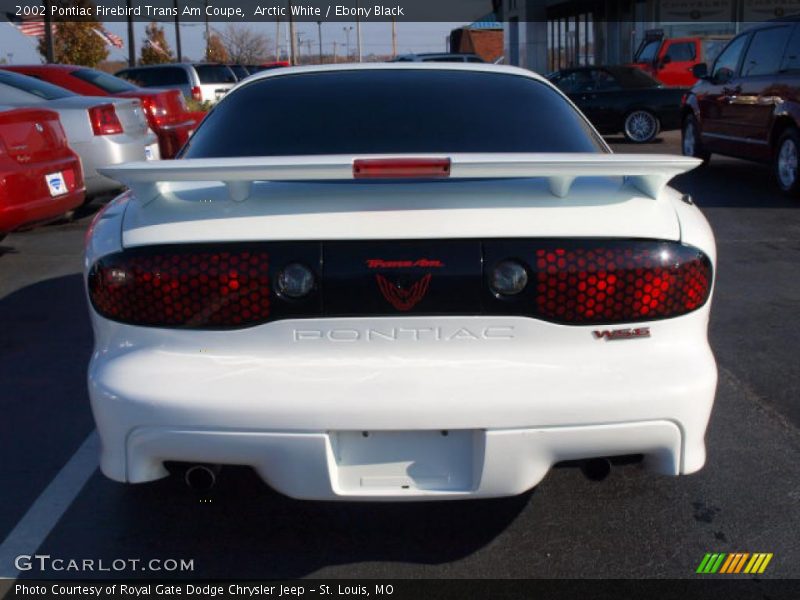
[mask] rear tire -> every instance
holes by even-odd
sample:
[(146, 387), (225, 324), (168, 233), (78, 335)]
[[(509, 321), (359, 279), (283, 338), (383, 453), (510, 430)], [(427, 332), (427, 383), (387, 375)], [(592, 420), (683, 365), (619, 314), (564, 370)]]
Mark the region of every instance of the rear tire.
[(690, 114), (684, 120), (682, 127), (682, 135), (681, 146), (683, 155), (700, 159), (705, 165), (709, 162), (711, 153), (704, 149), (700, 138), (699, 127), (695, 117)]
[(625, 118), (623, 130), (626, 139), (634, 143), (647, 143), (652, 141), (658, 134), (660, 130), (660, 123), (657, 117), (650, 111), (643, 109), (632, 110)]
[(800, 133), (796, 128), (790, 127), (780, 137), (774, 153), (773, 170), (777, 184), (782, 192), (787, 195), (794, 196), (800, 195), (800, 173), (797, 168), (800, 160)]

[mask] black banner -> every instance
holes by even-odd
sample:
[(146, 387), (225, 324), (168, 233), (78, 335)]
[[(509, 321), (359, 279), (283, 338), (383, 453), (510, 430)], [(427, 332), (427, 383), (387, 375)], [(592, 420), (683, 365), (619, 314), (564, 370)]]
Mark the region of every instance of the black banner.
[(75, 600), (87, 598), (120, 599), (216, 598), (225, 599), (249, 599), (280, 598), (287, 600), (302, 598), (370, 598), (399, 600), (489, 598), (496, 599), (542, 599), (551, 600), (570, 599), (615, 600), (631, 598), (646, 600), (696, 600), (723, 598), (730, 600), (796, 600), (800, 595), (800, 580), (778, 580), (740, 579), (711, 576), (703, 579), (677, 580), (404, 580), (397, 579), (375, 580), (226, 581), (215, 581), (85, 580), (81, 581), (9, 580), (0, 581), (0, 592), (8, 600), (31, 598), (67, 598)]
[(761, 21), (800, 13), (800, 0), (644, 0), (633, 2), (625, 0), (303, 0), (0, 0), (0, 19), (12, 21), (31, 18), (60, 20), (123, 21), (171, 21), (177, 19), (186, 22), (268, 22), (292, 20), (298, 22), (449, 22), (480, 23), (488, 27), (504, 21), (533, 22), (551, 21), (560, 18), (580, 16), (598, 22), (698, 22)]

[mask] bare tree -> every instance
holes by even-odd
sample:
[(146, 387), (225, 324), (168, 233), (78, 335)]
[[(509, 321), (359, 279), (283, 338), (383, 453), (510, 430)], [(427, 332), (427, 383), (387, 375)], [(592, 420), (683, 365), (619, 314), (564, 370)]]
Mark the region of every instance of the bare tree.
[(237, 64), (257, 64), (264, 61), (267, 57), (270, 40), (267, 35), (259, 33), (248, 27), (229, 24), (221, 35), (223, 44), (231, 62)]

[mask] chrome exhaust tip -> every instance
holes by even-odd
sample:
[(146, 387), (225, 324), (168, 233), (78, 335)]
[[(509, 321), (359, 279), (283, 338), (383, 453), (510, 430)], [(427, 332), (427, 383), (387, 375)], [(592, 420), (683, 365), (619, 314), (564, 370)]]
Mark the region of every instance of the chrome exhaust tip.
[(220, 467), (216, 465), (207, 465), (202, 464), (192, 466), (186, 470), (184, 477), (184, 481), (189, 488), (195, 491), (202, 492), (210, 491), (216, 484), (217, 475), (220, 471)]

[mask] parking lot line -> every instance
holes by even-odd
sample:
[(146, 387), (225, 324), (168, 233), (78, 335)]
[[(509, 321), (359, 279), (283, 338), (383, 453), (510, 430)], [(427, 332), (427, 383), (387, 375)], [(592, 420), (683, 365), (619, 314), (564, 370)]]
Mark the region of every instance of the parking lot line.
[(69, 460), (35, 501), (0, 546), (0, 578), (15, 578), (20, 574), (15, 565), (15, 558), (21, 555), (33, 555), (41, 545), (80, 492), (98, 466), (99, 437), (94, 429)]

